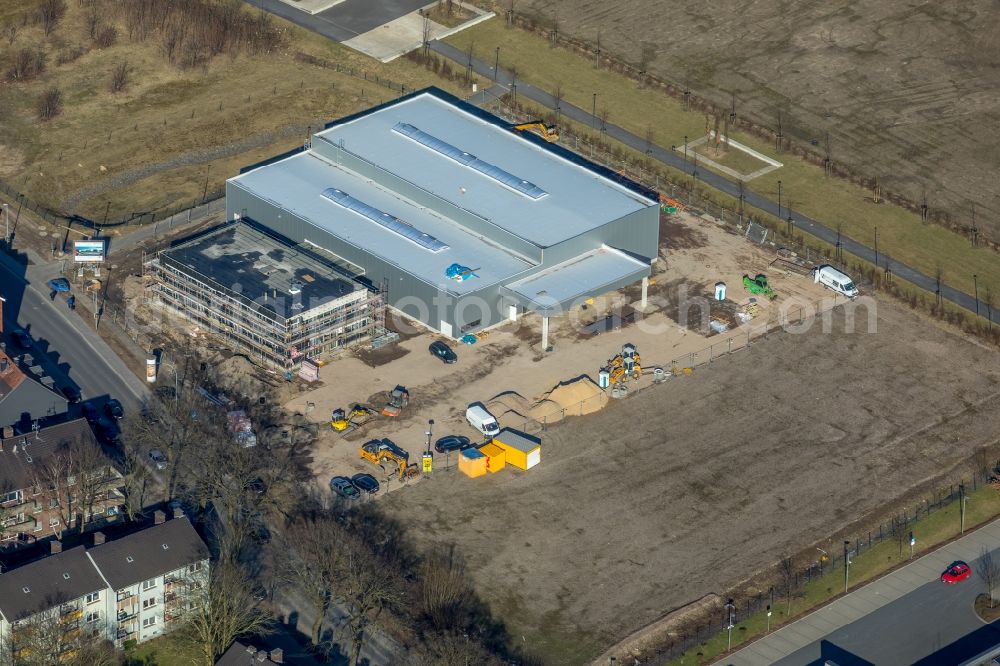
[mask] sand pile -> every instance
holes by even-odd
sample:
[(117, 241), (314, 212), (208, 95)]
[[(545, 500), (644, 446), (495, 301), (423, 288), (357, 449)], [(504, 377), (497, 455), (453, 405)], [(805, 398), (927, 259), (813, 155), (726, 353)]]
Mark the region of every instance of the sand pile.
[(530, 412), (531, 406), (527, 399), (518, 393), (513, 391), (509, 391), (497, 395), (486, 403), (486, 407), (496, 418), (501, 419), (505, 416), (516, 416), (522, 418), (526, 417)]
[(574, 416), (592, 413), (604, 408), (609, 400), (607, 393), (588, 377), (584, 375), (576, 379), (561, 383), (540, 399), (536, 404), (540, 406), (542, 402), (549, 402), (554, 403), (565, 412), (565, 416)]

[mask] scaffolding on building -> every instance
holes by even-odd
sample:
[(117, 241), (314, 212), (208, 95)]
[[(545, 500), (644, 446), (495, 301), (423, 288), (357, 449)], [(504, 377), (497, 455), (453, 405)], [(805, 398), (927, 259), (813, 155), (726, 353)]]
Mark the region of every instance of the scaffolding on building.
[(174, 256), (178, 249), (197, 241), (203, 243), (212, 240), (212, 234), (231, 229), (235, 223), (228, 223), (208, 234), (201, 234), (145, 259), (145, 298), (160, 303), (199, 325), (207, 334), (223, 340), (258, 361), (289, 371), (306, 359), (328, 360), (348, 347), (384, 335), (385, 294), (382, 290), (365, 285), (346, 273), (343, 266), (335, 264), (300, 246), (296, 246), (254, 227), (252, 233), (268, 236), (270, 241), (283, 243), (286, 250), (303, 255), (314, 273), (325, 270), (337, 280), (349, 282), (351, 287), (346, 293), (323, 299), (320, 304), (309, 307), (301, 303), (300, 286), (281, 291), (276, 288), (252, 299), (206, 273), (204, 267), (198, 267)]

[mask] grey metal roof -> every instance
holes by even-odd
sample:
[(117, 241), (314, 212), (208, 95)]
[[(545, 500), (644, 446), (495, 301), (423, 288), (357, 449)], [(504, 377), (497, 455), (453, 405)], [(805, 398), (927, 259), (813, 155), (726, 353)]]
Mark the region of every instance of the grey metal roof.
[(106, 588), (105, 583), (86, 555), (84, 546), (79, 546), (0, 574), (0, 611), (10, 623)]
[[(447, 218), (411, 202), (355, 173), (328, 161), (311, 152), (303, 152), (271, 165), (250, 171), (232, 179), (230, 183), (267, 200), (321, 230), (403, 269), (426, 282), (456, 294), (466, 293), (513, 278), (536, 265)], [(402, 235), (370, 220), (364, 215), (334, 204), (322, 194), (329, 188), (340, 190), (373, 208), (402, 220), (445, 244), (447, 248), (434, 252), (418, 246)], [(445, 271), (453, 262), (476, 269), (478, 277), (459, 282), (447, 278)], [(268, 221), (280, 232), (282, 219)], [(412, 142), (398, 135), (400, 141)], [(425, 150), (422, 146), (414, 145), (416, 149)]]
[[(277, 663), (270, 659), (268, 652), (246, 644), (236, 640), (225, 653), (215, 662), (215, 666), (265, 666), (274, 665)], [(258, 660), (258, 655), (262, 655), (259, 659)]]
[(505, 428), (493, 438), (506, 445), (526, 453), (529, 453), (541, 445), (541, 440), (516, 430), (509, 428)]
[(244, 223), (227, 225), (207, 234), (203, 234), (164, 251), (162, 255), (214, 282), (216, 288), (237, 293), (286, 320), (365, 287), (345, 277), (342, 273), (363, 272), (362, 268), (351, 265), (336, 266), (301, 248)]
[[(316, 135), (337, 143), (343, 141), (344, 148), (415, 184), (488, 219), (498, 226), (541, 247), (548, 247), (656, 203), (600, 175), (527, 140), (512, 131), (490, 123), (430, 93), (423, 93), (334, 126)], [(401, 123), (411, 125), (440, 143), (454, 148), (502, 172), (528, 182), (546, 195), (536, 198), (514, 189), (488, 170), (478, 169), (392, 129)], [(283, 162), (261, 170), (274, 171)]]
[(113, 589), (119, 590), (176, 570), (189, 564), (207, 559), (209, 555), (207, 548), (186, 517), (179, 517), (93, 548), (87, 552)]
[(620, 251), (606, 246), (602, 246), (516, 281), (504, 285), (503, 291), (520, 301), (525, 307), (542, 312), (565, 308), (578, 299), (596, 296), (612, 291), (651, 273), (650, 266)]

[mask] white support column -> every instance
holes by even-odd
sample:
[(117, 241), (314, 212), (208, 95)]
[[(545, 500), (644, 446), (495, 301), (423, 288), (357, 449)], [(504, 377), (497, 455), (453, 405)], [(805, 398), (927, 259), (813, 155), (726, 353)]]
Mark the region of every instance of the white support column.
[(640, 308), (644, 310), (647, 306), (648, 300), (648, 295), (649, 277), (642, 277), (642, 284), (641, 299)]
[(517, 317), (517, 305), (510, 305), (509, 310), (508, 319), (511, 321), (516, 321)]
[(542, 318), (542, 349), (544, 353), (548, 348), (549, 317), (543, 315)]

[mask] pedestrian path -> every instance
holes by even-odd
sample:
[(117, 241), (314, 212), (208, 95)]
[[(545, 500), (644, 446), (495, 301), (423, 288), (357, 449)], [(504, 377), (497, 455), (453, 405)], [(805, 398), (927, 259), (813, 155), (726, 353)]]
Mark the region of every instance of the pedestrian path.
[(928, 583), (937, 580), (950, 563), (956, 560), (971, 561), (979, 557), (984, 547), (992, 551), (1000, 542), (1000, 518), (968, 534), (917, 559), (901, 568), (865, 585), (798, 620), (788, 624), (717, 662), (729, 666), (768, 666), (823, 638), (832, 632), (865, 616)]

